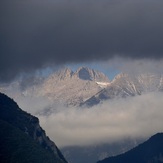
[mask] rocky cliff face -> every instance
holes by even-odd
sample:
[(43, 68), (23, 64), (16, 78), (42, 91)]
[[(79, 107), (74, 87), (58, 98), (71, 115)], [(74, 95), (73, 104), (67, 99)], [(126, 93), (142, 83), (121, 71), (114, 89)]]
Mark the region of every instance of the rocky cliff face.
[(6, 122), (15, 128), (19, 129), (19, 130), (27, 135), (44, 149), (48, 151), (53, 153), (53, 155), (57, 161), (55, 162), (58, 163), (66, 163), (66, 161), (57, 147), (46, 135), (44, 130), (40, 127), (38, 118), (31, 115), (21, 110), (15, 102), (11, 99), (5, 95), (0, 93), (0, 120), (3, 120), (1, 121)]
[(30, 97), (45, 97), (49, 99), (53, 102), (54, 102), (68, 106), (79, 106), (79, 104), (83, 102), (98, 92), (103, 88), (110, 82), (108, 78), (101, 72), (90, 69), (86, 67), (80, 67), (79, 69), (74, 72), (70, 69), (68, 68), (62, 69), (52, 74), (43, 80), (38, 80), (42, 82), (40, 82), (30, 86), (20, 91), (18, 91), (22, 85), (23, 84), (18, 81), (14, 83), (13, 83), (9, 86), (0, 86), (0, 90), (4, 91), (3, 92), (17, 100), (21, 97), (25, 97), (23, 98)]
[(85, 67), (81, 67), (75, 72), (73, 72), (73, 71), (69, 69), (65, 69), (55, 73), (50, 76), (46, 79), (42, 85), (41, 89), (38, 89), (39, 93), (41, 96), (45, 96), (52, 100), (53, 101), (64, 104), (68, 106), (79, 106), (79, 104), (83, 102), (98, 92), (102, 89), (100, 85), (96, 82), (104, 81), (102, 82), (110, 82), (108, 78), (102, 73)]
[(120, 73), (122, 74), (119, 74), (111, 81), (109, 85), (91, 97), (79, 105), (84, 106), (92, 106), (98, 104), (103, 101), (115, 98), (123, 98), (140, 95), (144, 93), (147, 93), (157, 91), (162, 91), (163, 85), (163, 79), (162, 75), (154, 74), (144, 74), (136, 76), (134, 76), (126, 74)]
[(78, 78), (83, 80), (87, 80), (99, 82), (110, 82), (109, 80), (102, 72), (96, 71), (92, 69), (90, 69), (86, 67), (80, 67), (74, 74), (74, 76)]
[[(85, 67), (80, 67), (74, 73), (70, 68), (66, 68), (52, 74), (43, 80), (38, 80), (37, 84), (32, 85), (24, 89), (20, 92), (19, 90), (22, 84), (17, 81), (9, 86), (0, 86), (0, 90), (9, 95), (15, 99), (19, 99), (20, 96), (26, 98), (27, 96), (34, 97), (45, 97), (56, 103), (62, 104), (66, 106), (92, 106), (97, 104), (105, 100), (116, 98), (125, 98), (129, 96), (135, 96), (140, 95), (144, 93), (155, 91), (163, 91), (163, 75), (154, 74), (150, 74), (132, 75), (121, 73), (119, 74), (111, 81), (101, 72)], [(15, 92), (12, 95), (11, 92)]]

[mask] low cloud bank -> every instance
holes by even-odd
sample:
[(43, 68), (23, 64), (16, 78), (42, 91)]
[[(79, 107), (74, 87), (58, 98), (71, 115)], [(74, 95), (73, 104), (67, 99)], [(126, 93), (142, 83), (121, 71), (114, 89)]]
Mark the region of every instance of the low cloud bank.
[[(114, 57), (114, 58), (105, 62), (101, 62), (101, 64), (103, 68), (106, 72), (114, 71), (126, 73), (132, 75), (137, 75), (135, 76), (142, 74), (152, 73), (159, 74), (163, 74), (163, 59), (157, 60), (158, 61), (151, 59), (138, 59), (132, 60), (128, 58), (129, 59), (125, 59), (120, 57)], [(99, 66), (99, 63), (98, 64)]]
[(103, 143), (110, 143), (122, 140), (126, 138), (144, 138), (150, 136), (155, 133), (163, 131), (162, 122), (163, 124), (163, 93), (152, 93), (146, 94), (140, 96), (123, 99), (113, 100), (94, 107), (90, 109), (68, 108), (55, 108), (55, 104), (53, 107), (58, 111), (54, 111), (51, 115), (47, 116), (39, 116), (41, 124), (46, 131), (50, 138), (55, 141), (58, 146), (63, 147), (63, 146), (76, 145), (82, 146)]

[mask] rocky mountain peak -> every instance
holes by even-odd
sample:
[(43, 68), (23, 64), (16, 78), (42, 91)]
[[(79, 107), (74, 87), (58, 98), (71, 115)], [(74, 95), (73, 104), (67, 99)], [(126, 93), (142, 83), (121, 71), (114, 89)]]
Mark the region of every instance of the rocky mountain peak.
[(108, 77), (103, 74), (103, 73), (86, 67), (80, 67), (75, 73), (74, 75), (83, 80), (98, 81), (109, 82), (109, 81)]
[(67, 78), (71, 78), (74, 73), (70, 68), (66, 68), (64, 69), (63, 69), (57, 72), (55, 75), (57, 75), (60, 80), (63, 80)]
[(106, 83), (110, 82), (107, 76), (103, 74), (103, 73), (96, 70), (91, 69), (87, 67), (80, 67), (75, 71), (77, 72), (73, 72), (70, 68), (66, 68), (62, 69), (57, 72), (53, 74), (48, 78), (51, 80), (53, 80), (57, 78), (57, 79), (60, 83), (61, 80), (67, 80), (71, 79), (76, 80), (76, 79), (85, 80), (97, 82), (108, 82)]
[(75, 75), (79, 77), (80, 79), (85, 80), (92, 80), (92, 70), (86, 67), (81, 67), (76, 71)]
[(128, 76), (128, 74), (123, 73), (119, 73), (121, 74), (116, 75), (114, 79), (112, 80), (115, 80), (123, 78), (127, 78)]

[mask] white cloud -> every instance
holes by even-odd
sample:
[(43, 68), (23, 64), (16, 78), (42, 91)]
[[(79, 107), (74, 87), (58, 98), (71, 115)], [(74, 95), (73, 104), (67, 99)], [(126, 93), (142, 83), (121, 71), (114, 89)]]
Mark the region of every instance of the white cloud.
[(118, 70), (120, 72), (127, 73), (132, 75), (136, 75), (144, 73), (155, 73), (162, 74), (163, 72), (163, 59), (158, 60), (150, 59), (138, 59), (132, 60), (134, 59), (129, 59), (117, 57), (116, 57), (109, 60), (104, 63), (103, 64), (105, 69), (108, 69), (108, 72), (111, 66), (113, 68), (111, 69)]
[(133, 138), (143, 137), (142, 138), (150, 136), (155, 133), (163, 131), (162, 122), (163, 124), (163, 100), (163, 93), (151, 93), (140, 96), (123, 99), (109, 101), (102, 104), (89, 109), (61, 108), (60, 107), (60, 111), (54, 113), (49, 116), (41, 116), (39, 117), (41, 124), (47, 133), (50, 137), (59, 147), (71, 145), (89, 145), (101, 143), (109, 143), (121, 140), (128, 137)]

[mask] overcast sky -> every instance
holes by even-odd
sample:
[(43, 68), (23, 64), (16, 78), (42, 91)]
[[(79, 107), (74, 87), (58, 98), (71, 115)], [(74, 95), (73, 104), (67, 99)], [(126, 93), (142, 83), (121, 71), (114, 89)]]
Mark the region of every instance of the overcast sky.
[(109, 60), (115, 57), (126, 59), (130, 58), (131, 60), (140, 59), (151, 59), (158, 60), (163, 58), (163, 48), (162, 44), (163, 40), (163, 0), (79, 0), (14, 0), (1, 0), (0, 5), (0, 81), (9, 81), (13, 79), (22, 72), (34, 72), (34, 71), (51, 65), (55, 66), (70, 63), (76, 63)]
[[(163, 73), (163, 0), (0, 0), (0, 82), (10, 82), (22, 73), (25, 77), (26, 83), (30, 84), (33, 79), (33, 75), (38, 70), (50, 67), (54, 70), (60, 67), (69, 65), (75, 68), (79, 65), (83, 64), (98, 67), (114, 74), (121, 71), (129, 73), (156, 72)], [(109, 102), (97, 107), (83, 110), (73, 108), (69, 109), (60, 107), (60, 111), (47, 117), (45, 116), (40, 117), (41, 123), (47, 133), (59, 146), (74, 145), (85, 145), (99, 143), (113, 142), (129, 136), (143, 137), (150, 136), (158, 132), (162, 131), (162, 125), (163, 113), (162, 108), (163, 104), (162, 99), (162, 93), (153, 93), (131, 98)], [(19, 105), (28, 112), (35, 111), (45, 108), (49, 105), (49, 101), (44, 98), (28, 98), (24, 100), (20, 99)], [(20, 91), (15, 88), (13, 92)], [(102, 65), (101, 68), (98, 64)]]

